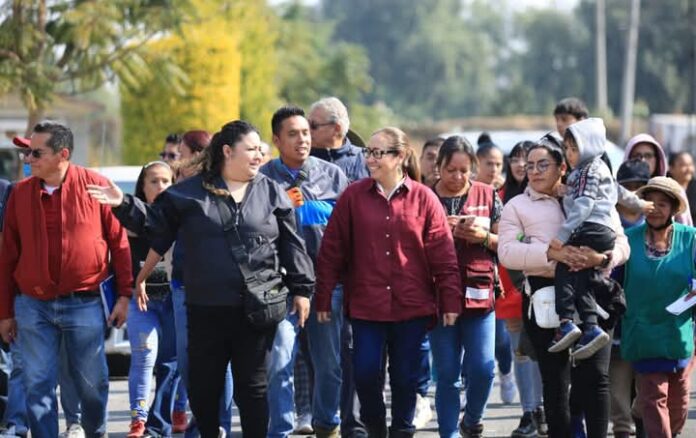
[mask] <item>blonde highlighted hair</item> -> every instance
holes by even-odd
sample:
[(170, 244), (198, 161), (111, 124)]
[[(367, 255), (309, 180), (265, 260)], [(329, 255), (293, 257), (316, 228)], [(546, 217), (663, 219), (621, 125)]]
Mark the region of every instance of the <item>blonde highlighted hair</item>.
[(394, 127), (385, 127), (374, 132), (371, 136), (380, 136), (386, 139), (388, 149), (398, 150), (400, 152), (404, 152), (404, 159), (402, 165), (402, 169), (403, 173), (409, 176), (413, 181), (421, 181), (421, 175), (419, 161), (413, 148), (410, 144), (409, 138), (401, 129)]

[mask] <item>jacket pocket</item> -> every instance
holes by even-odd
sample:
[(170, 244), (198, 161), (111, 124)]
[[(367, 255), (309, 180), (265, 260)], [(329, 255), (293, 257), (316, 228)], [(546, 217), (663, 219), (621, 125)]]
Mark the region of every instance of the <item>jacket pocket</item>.
[(467, 264), (465, 269), (466, 277), (464, 284), (464, 303), (466, 309), (492, 309), (494, 304), (494, 270), (485, 263), (474, 263)]

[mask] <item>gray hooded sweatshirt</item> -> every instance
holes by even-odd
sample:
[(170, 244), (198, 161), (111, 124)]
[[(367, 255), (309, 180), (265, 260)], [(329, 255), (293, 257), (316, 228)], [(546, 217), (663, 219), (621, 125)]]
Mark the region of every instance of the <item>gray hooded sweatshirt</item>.
[(600, 224), (612, 228), (613, 224), (611, 213), (617, 202), (617, 185), (609, 168), (601, 158), (605, 150), (606, 130), (602, 119), (596, 118), (589, 118), (573, 124), (569, 128), (577, 144), (580, 156), (578, 165), (571, 172), (567, 181), (567, 191), (563, 200), (563, 204), (566, 215), (566, 219), (558, 235), (559, 240), (566, 243), (573, 232), (585, 222)]

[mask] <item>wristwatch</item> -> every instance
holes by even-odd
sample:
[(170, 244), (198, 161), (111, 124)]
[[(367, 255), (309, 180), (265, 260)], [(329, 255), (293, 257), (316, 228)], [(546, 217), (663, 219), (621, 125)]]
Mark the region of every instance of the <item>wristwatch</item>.
[(612, 253), (610, 252), (608, 253), (604, 253), (603, 255), (604, 259), (603, 260), (600, 264), (599, 267), (603, 269), (607, 268), (609, 265), (612, 259)]

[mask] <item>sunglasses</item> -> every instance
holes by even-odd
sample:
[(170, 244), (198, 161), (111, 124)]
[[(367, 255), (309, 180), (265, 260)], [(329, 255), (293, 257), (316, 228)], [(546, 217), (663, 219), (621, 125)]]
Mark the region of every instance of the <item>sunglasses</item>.
[(400, 150), (394, 149), (383, 150), (381, 149), (376, 149), (364, 148), (362, 151), (365, 157), (368, 158), (371, 156), (378, 160), (382, 158), (386, 154), (398, 155)]
[(20, 152), (20, 157), (23, 159), (29, 158), (40, 159), (42, 156), (46, 151), (43, 151), (39, 149), (36, 149), (24, 148), (24, 151)]
[(167, 152), (162, 152), (159, 154), (160, 158), (165, 159), (175, 160), (179, 158), (180, 156), (180, 154), (179, 153)]
[(313, 121), (310, 121), (309, 124), (311, 130), (316, 130), (324, 126), (335, 125), (335, 122), (318, 123)]

